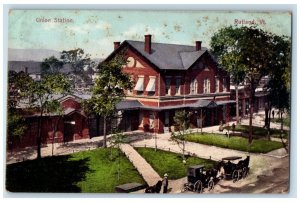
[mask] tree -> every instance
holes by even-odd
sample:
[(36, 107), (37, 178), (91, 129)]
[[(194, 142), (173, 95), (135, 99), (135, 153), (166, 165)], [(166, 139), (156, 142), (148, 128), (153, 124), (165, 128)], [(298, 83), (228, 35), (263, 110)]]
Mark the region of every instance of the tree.
[(249, 95), (250, 107), (250, 113), (249, 124), (250, 128), (249, 133), (249, 143), (252, 143), (252, 139), (253, 129), (252, 124), (253, 112), (253, 108), (255, 96), (255, 90), (257, 87), (261, 78), (266, 75), (267, 75), (270, 67), (270, 63), (272, 60), (273, 48), (272, 35), (260, 29), (250, 26), (252, 27), (228, 27), (223, 29), (233, 33), (238, 36), (238, 40), (236, 43), (238, 50), (237, 52), (227, 48), (233, 43), (225, 37), (220, 46), (217, 46), (217, 51), (214, 52), (218, 55), (223, 55), (218, 53), (218, 51), (228, 53), (235, 52), (234, 58), (238, 57), (238, 66), (242, 65), (246, 68), (245, 75), (245, 79), (249, 86), (250, 91)]
[(228, 27), (220, 30), (211, 38), (211, 51), (217, 58), (218, 62), (222, 67), (225, 70), (231, 75), (231, 80), (235, 86), (236, 96), (236, 117), (237, 125), (239, 122), (239, 106), (238, 85), (245, 80), (246, 72), (246, 67), (243, 63), (242, 59), (241, 54), (240, 40), (241, 30), (236, 30), (232, 27)]
[[(133, 85), (131, 80), (128, 74), (122, 72), (122, 66), (128, 62), (125, 58), (124, 53), (119, 53), (109, 60), (105, 61), (101, 63), (97, 66), (99, 77), (95, 81), (94, 87), (92, 89), (92, 97), (85, 101), (84, 105), (86, 110), (92, 109), (93, 113), (97, 116), (102, 116), (104, 120), (103, 127), (103, 137), (104, 135), (103, 146), (105, 147), (107, 146), (106, 141), (107, 125), (107, 121), (114, 115), (116, 108), (116, 104), (120, 102), (125, 96), (125, 89), (132, 89)], [(90, 109), (86, 109), (87, 106)]]
[(57, 59), (56, 57), (52, 56), (48, 58), (46, 58), (44, 59), (41, 65), (41, 68), (42, 74), (55, 74), (60, 73), (60, 71), (63, 67), (63, 62)]
[(179, 131), (171, 133), (171, 140), (175, 142), (181, 150), (182, 152), (182, 157), (185, 162), (185, 155), (184, 157), (185, 149), (185, 144), (186, 142), (185, 137), (187, 133), (187, 129), (189, 128), (191, 114), (185, 111), (185, 110), (175, 111), (174, 121), (178, 130)]
[(68, 80), (64, 75), (60, 74), (50, 74), (42, 77), (40, 81), (37, 81), (33, 83), (28, 90), (31, 94), (30, 104), (32, 108), (36, 109), (39, 114), (38, 130), (37, 137), (37, 159), (41, 158), (41, 152), (42, 124), (42, 120), (45, 112), (50, 112), (50, 110), (55, 110), (58, 108), (53, 106), (55, 106), (54, 102), (57, 102), (52, 97), (56, 94), (64, 94), (70, 92), (71, 87), (69, 82)]
[[(290, 81), (291, 59), (291, 43), (289, 38), (282, 36), (278, 36), (274, 35), (272, 40), (274, 45), (273, 48), (274, 48), (272, 58), (270, 65), (271, 66), (269, 75), (270, 79), (267, 85), (267, 90), (269, 94), (269, 111), (270, 109), (269, 115), (272, 109), (272, 107), (277, 108), (279, 111), (281, 122), (281, 131), (283, 131), (283, 118), (282, 116), (285, 111), (288, 115), (290, 111)], [(268, 123), (268, 130), (270, 134), (270, 116), (269, 116)], [(286, 147), (284, 141), (282, 141), (285, 149)]]
[(117, 133), (115, 134), (111, 137), (110, 143), (111, 149), (111, 157), (112, 155), (112, 148), (116, 147), (117, 148), (118, 156), (118, 182), (120, 179), (120, 148), (121, 144), (122, 144), (126, 142), (126, 136), (119, 132), (115, 132)]
[(14, 142), (22, 136), (27, 128), (27, 127), (25, 119), (22, 114), (18, 108), (18, 107), (22, 107), (20, 105), (22, 101), (27, 98), (29, 94), (27, 90), (29, 87), (33, 82), (32, 78), (27, 74), (22, 71), (21, 72), (9, 71), (8, 76), (8, 97), (7, 120), (7, 139), (8, 145), (12, 150), (13, 148)]
[(91, 59), (89, 54), (85, 54), (83, 49), (79, 48), (78, 48), (76, 49), (75, 49), (67, 51), (62, 51), (61, 56), (62, 61), (66, 64), (68, 64), (70, 65), (73, 72), (72, 73), (70, 76), (73, 77), (73, 83), (74, 87), (78, 82), (87, 82), (89, 78), (87, 73), (86, 72), (91, 70), (94, 66), (95, 65), (93, 61)]
[(52, 147), (52, 157), (54, 154), (54, 142), (55, 136), (57, 132), (58, 128), (58, 125), (60, 121), (63, 117), (64, 115), (64, 111), (60, 104), (61, 103), (57, 100), (54, 100), (50, 102), (46, 105), (46, 111), (53, 114), (53, 115), (57, 115), (55, 116), (57, 117), (53, 116), (52, 123), (52, 143), (51, 141)]

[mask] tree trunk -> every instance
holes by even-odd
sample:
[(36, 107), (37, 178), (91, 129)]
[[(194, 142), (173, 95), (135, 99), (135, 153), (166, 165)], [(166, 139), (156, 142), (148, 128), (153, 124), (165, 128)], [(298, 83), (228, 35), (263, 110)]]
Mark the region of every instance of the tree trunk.
[(106, 148), (107, 147), (106, 140), (106, 123), (107, 125), (106, 118), (108, 117), (104, 116), (103, 119), (104, 117), (103, 131), (103, 147)]
[(267, 136), (268, 140), (271, 140), (271, 131), (270, 127), (271, 117), (271, 113), (272, 109), (269, 103), (269, 108), (268, 115), (267, 119), (268, 117), (267, 124), (267, 132), (268, 138)]
[(37, 144), (37, 159), (40, 159), (41, 157), (41, 134), (42, 130), (41, 132), (42, 128), (41, 130), (42, 124), (43, 111), (42, 109), (40, 115), (39, 119), (38, 128)]
[(58, 124), (61, 118), (62, 117), (59, 117), (56, 122), (53, 128), (52, 144), (52, 157), (54, 153), (54, 141), (55, 135), (57, 131), (58, 127)]
[(238, 86), (236, 83), (235, 87), (236, 95), (236, 125), (238, 125), (240, 121), (239, 118), (239, 103), (238, 90)]
[(252, 83), (250, 89), (251, 89), (249, 101), (250, 105), (250, 111), (249, 126), (249, 141), (248, 139), (249, 144), (251, 144), (253, 139), (253, 130), (252, 123), (253, 113), (254, 97), (255, 93), (255, 89), (253, 85)]

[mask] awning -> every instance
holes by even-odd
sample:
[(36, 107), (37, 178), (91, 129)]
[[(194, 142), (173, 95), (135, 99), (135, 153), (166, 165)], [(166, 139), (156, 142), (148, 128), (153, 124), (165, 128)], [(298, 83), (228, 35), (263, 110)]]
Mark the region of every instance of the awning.
[(144, 84), (143, 86), (144, 82), (144, 77), (139, 77), (136, 85), (134, 89), (134, 90), (139, 91), (143, 91), (144, 89)]
[(224, 101), (216, 101), (216, 104), (219, 105), (223, 105), (235, 103), (237, 102), (234, 100), (226, 100)]
[(146, 91), (150, 92), (154, 92), (155, 90), (155, 82), (156, 78), (154, 77), (150, 77), (149, 83), (148, 84), (146, 88)]
[(202, 99), (198, 100), (195, 104), (191, 104), (191, 107), (194, 108), (201, 108), (205, 107), (212, 108), (217, 106), (217, 105), (214, 101), (208, 100), (203, 100)]
[(143, 106), (139, 101), (135, 100), (124, 100), (120, 101), (118, 104), (117, 102), (116, 109), (119, 110), (129, 110), (138, 109), (142, 107)]

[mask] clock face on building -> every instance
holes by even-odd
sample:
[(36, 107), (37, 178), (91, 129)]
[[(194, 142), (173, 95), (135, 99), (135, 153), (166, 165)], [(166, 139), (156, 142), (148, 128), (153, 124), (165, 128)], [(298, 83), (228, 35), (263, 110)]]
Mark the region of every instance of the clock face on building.
[(127, 62), (128, 60), (127, 66), (129, 67), (133, 67), (135, 63), (135, 59), (132, 57), (128, 57)]

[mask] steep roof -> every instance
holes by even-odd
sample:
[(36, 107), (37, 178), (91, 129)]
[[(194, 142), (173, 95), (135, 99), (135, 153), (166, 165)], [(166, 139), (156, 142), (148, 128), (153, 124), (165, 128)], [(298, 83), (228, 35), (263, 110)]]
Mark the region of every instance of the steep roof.
[(151, 54), (144, 51), (144, 42), (140, 41), (125, 40), (121, 46), (126, 43), (128, 44), (141, 54), (143, 56), (160, 69), (165, 70), (186, 70), (193, 65), (206, 51), (207, 53), (207, 48), (203, 47), (198, 51), (195, 50), (195, 46), (180, 45), (176, 44), (155, 43), (151, 42)]

